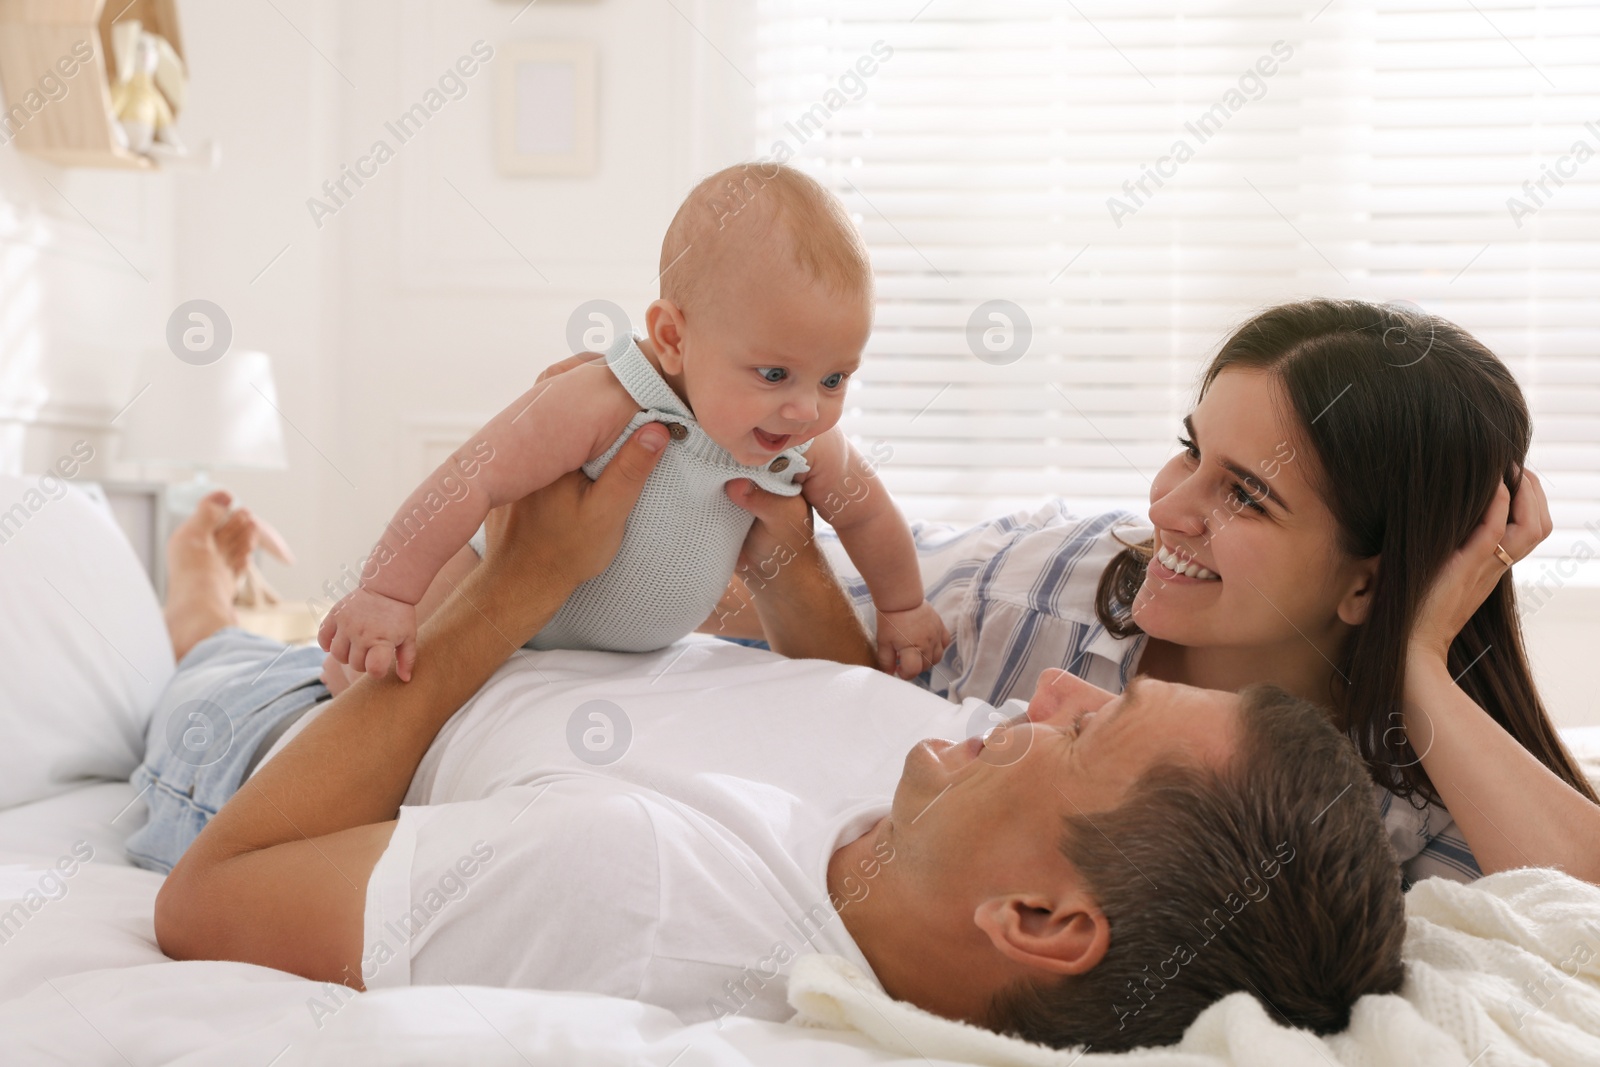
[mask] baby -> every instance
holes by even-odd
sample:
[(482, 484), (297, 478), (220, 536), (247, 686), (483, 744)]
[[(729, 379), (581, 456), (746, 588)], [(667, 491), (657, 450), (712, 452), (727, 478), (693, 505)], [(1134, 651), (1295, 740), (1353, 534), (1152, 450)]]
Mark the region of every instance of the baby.
[[(865, 249), (841, 205), (814, 180), (785, 165), (756, 163), (732, 167), (703, 180), (680, 205), (661, 250), (660, 297), (646, 309), (646, 336), (623, 336), (600, 361), (541, 380), (474, 435), (407, 499), (372, 551), (358, 588), (336, 604), (319, 629), (320, 646), (353, 670), (409, 680), (416, 652), (417, 604), (447, 562), (455, 575), (475, 564), (474, 533), (492, 508), (523, 497), (577, 468), (595, 478), (634, 431), (648, 422), (665, 422), (671, 439), (628, 520), (621, 547), (607, 571), (580, 586), (528, 647), (642, 651), (660, 648), (696, 629), (712, 613), (728, 584), (753, 517), (727, 498), (725, 483), (744, 477), (772, 493), (804, 496), (834, 528), (873, 596), (880, 669), (911, 678), (937, 663), (951, 639), (937, 612), (925, 601), (917, 557), (907, 524), (870, 466), (837, 428), (849, 377), (858, 369), (873, 317), (873, 278)], [(436, 484), (459, 486), (469, 470), (468, 489), (440, 507)]]

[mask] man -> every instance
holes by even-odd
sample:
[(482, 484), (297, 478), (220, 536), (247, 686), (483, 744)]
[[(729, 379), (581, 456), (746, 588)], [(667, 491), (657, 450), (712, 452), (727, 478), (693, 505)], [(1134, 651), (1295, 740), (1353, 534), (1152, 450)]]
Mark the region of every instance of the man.
[[(802, 505), (729, 489), (758, 516), (746, 556), (781, 560), (754, 605), (776, 652), (861, 666), (790, 660), (713, 641), (642, 657), (566, 652), (526, 655), (494, 673), (616, 549), (627, 514), (668, 435), (645, 426), (593, 485), (577, 473), (494, 517), (486, 560), (424, 626), (412, 681), (363, 679), (332, 701), (237, 791), (176, 863), (156, 902), (156, 936), (171, 957), (244, 960), (358, 988), (440, 980), (590, 991), (661, 1003), (689, 1021), (739, 1014), (786, 1018), (781, 973), (799, 952), (842, 954), (873, 974), (890, 994), (940, 1014), (1060, 1046), (1089, 1042), (1100, 1050), (1173, 1042), (1204, 1006), (1234, 990), (1251, 991), (1286, 1023), (1328, 1033), (1343, 1028), (1355, 998), (1400, 987), (1403, 909), (1398, 872), (1355, 753), (1315, 709), (1268, 689), (1237, 696), (1144, 681), (1115, 699), (1060, 672), (1047, 672), (1026, 709), (982, 738), (959, 741), (971, 710), (871, 670), (872, 647), (809, 537)], [(174, 567), (175, 641), (194, 642), (160, 712), (170, 715), (192, 669), (230, 635), (223, 552), (203, 542), (226, 525), (215, 513), (187, 531), (196, 565)], [(583, 739), (629, 723), (632, 745), (609, 764)], [(247, 689), (276, 670), (265, 647), (226, 684)], [(242, 709), (281, 699), (282, 680), (230, 706)]]

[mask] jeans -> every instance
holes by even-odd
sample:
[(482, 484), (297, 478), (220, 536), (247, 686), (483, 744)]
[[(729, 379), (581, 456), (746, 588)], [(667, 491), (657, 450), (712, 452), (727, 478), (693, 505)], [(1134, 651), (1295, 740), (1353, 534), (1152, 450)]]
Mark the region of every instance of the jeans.
[(330, 695), (320, 680), (323, 651), (315, 645), (295, 647), (229, 627), (202, 640), (181, 661), (156, 706), (147, 734), (145, 760), (130, 777), (134, 787), (142, 792), (149, 811), (148, 822), (129, 837), (125, 848), (132, 864), (167, 874), (209, 821), (242, 785), (261, 750), (304, 712)]

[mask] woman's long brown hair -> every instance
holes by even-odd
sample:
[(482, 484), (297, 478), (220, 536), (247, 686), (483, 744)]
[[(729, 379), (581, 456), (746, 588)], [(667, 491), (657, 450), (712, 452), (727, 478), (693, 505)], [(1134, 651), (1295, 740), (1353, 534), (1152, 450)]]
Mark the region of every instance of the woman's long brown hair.
[[(1200, 396), (1230, 366), (1274, 373), (1298, 418), (1300, 435), (1318, 459), (1313, 478), (1340, 528), (1341, 548), (1354, 559), (1381, 556), (1368, 616), (1340, 650), (1329, 703), (1380, 783), (1397, 795), (1439, 799), (1400, 723), (1407, 640), (1423, 597), (1449, 558), (1480, 521), (1501, 481), (1515, 490), (1531, 438), (1531, 421), (1521, 390), (1504, 364), (1470, 334), (1445, 320), (1402, 306), (1318, 299), (1276, 306), (1249, 320), (1226, 341), (1203, 375)], [(1509, 569), (1451, 644), (1447, 664), (1458, 685), (1537, 759), (1593, 803), (1600, 801), (1559, 738), (1536, 691), (1522, 638)], [(1145, 577), (1150, 546), (1138, 545), (1121, 551), (1101, 576), (1095, 611), (1107, 629), (1123, 637), (1140, 632), (1130, 610)]]

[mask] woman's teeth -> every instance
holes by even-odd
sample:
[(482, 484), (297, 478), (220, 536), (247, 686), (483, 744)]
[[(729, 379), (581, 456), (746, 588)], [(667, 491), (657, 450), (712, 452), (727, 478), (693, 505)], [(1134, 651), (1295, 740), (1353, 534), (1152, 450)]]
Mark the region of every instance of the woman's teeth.
[(1176, 573), (1201, 580), (1220, 580), (1219, 576), (1205, 568), (1191, 562), (1185, 563), (1178, 555), (1159, 545), (1155, 553), (1157, 560), (1164, 566)]

